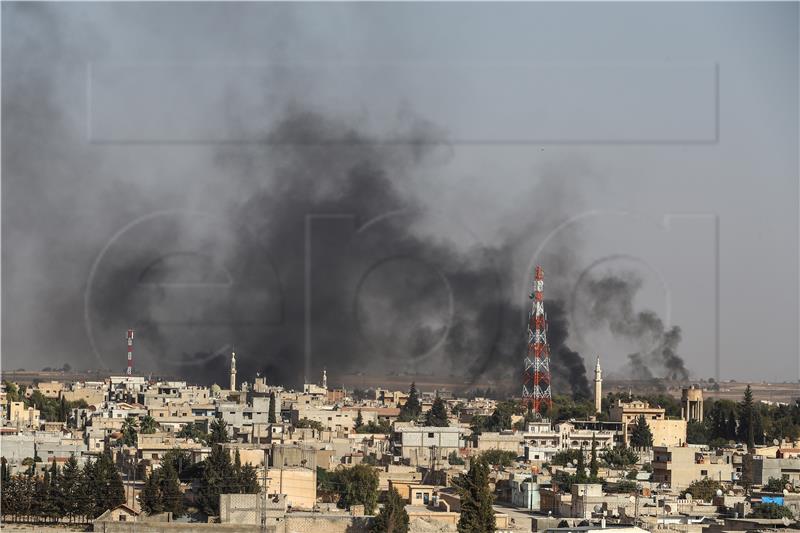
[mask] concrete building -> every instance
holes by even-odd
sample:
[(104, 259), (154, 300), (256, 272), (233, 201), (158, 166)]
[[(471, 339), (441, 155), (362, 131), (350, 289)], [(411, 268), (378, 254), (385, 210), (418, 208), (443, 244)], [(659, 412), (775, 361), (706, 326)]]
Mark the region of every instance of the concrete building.
[(683, 388), (681, 401), (682, 409), (681, 417), (688, 422), (702, 422), (704, 414), (703, 411), (704, 403), (702, 390), (693, 386), (690, 388)]
[(500, 450), (514, 453), (518, 456), (523, 454), (523, 446), (524, 440), (518, 432), (508, 430), (501, 432), (485, 432), (478, 435), (473, 435), (473, 450), (478, 453), (490, 450)]
[(796, 485), (800, 485), (800, 458), (794, 457), (767, 457), (763, 455), (747, 454), (743, 456), (742, 472), (742, 476), (745, 481), (755, 485), (764, 485), (772, 478), (781, 479), (785, 477), (789, 483)]
[(40, 411), (32, 407), (26, 407), (25, 402), (8, 402), (8, 413), (7, 420), (10, 425), (18, 427), (38, 428), (40, 421)]
[(719, 481), (732, 481), (734, 477), (734, 468), (730, 455), (712, 453), (703, 451), (699, 448), (686, 446), (659, 446), (653, 448), (653, 459), (652, 463), (653, 471), (653, 482), (666, 485), (674, 489), (686, 489), (693, 481), (708, 478)]
[(618, 400), (617, 405), (611, 407), (609, 415), (611, 421), (622, 423), (625, 429), (624, 442), (628, 444), (630, 435), (640, 417), (644, 417), (652, 433), (654, 446), (679, 446), (686, 443), (686, 433), (687, 421), (683, 419), (675, 420), (666, 418), (664, 408), (650, 406), (647, 402), (639, 400), (633, 400), (629, 402)]
[(392, 447), (394, 462), (405, 462), (412, 466), (436, 464), (444, 464), (450, 452), (458, 452), (462, 445), (461, 429), (457, 427), (409, 426), (396, 426), (392, 438)]
[(534, 461), (547, 462), (551, 461), (553, 457), (561, 448), (561, 432), (554, 429), (549, 422), (534, 422), (528, 424), (527, 431), (522, 435), (523, 443), (523, 455), (527, 461)]
[(540, 511), (540, 496), (539, 485), (530, 476), (517, 478), (516, 474), (510, 481), (511, 487), (511, 502), (513, 506), (534, 511)]
[(268, 495), (284, 495), (288, 506), (299, 509), (313, 509), (316, 502), (316, 468), (312, 469), (303, 467), (272, 467), (267, 470), (266, 477), (267, 483), (266, 487)]

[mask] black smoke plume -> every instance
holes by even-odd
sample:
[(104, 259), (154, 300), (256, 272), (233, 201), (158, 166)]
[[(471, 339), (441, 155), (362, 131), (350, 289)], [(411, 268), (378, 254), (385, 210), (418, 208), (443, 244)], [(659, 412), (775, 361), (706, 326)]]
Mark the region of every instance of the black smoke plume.
[[(575, 196), (558, 179), (519, 193), (519, 217), (487, 245), (429, 206), (419, 182), (433, 181), (452, 150), (436, 127), (406, 114), (385, 129), (405, 142), (391, 143), (365, 135), (350, 122), (306, 112), (300, 104), (278, 121), (265, 121), (263, 138), (241, 145), (106, 143), (87, 136), (87, 64), (130, 62), (142, 43), (136, 38), (124, 45), (91, 17), (57, 4), (3, 5), (3, 304), (14, 313), (3, 313), (3, 356), (17, 365), (62, 366), (122, 371), (126, 363), (125, 331), (135, 328), (134, 360), (137, 370), (205, 383), (225, 382), (230, 352), (236, 349), (240, 381), (261, 373), (270, 381), (296, 385), (327, 368), (334, 384), (336, 374), (355, 371), (440, 373), (463, 377), (465, 388), (482, 377), (519, 383), (525, 346), (525, 303), (519, 303), (519, 262), (528, 259), (524, 244), (537, 243), (575, 208)], [(568, 348), (566, 322), (556, 302), (549, 303), (555, 392), (588, 392), (581, 356)], [(540, 260), (553, 277), (566, 273), (577, 245), (558, 241)], [(162, 6), (152, 9), (169, 11), (176, 28), (183, 28), (186, 13)], [(114, 7), (111, 19), (128, 21), (129, 8)], [(165, 36), (158, 54), (170, 52), (174, 39)], [(110, 41), (120, 45), (121, 55), (107, 57)], [(206, 34), (186, 46), (207, 42)]]
[(629, 355), (626, 371), (632, 378), (646, 380), (657, 378), (680, 380), (688, 379), (689, 373), (682, 358), (677, 353), (677, 347), (681, 340), (681, 330), (677, 325), (667, 329), (659, 316), (651, 310), (634, 311), (634, 299), (642, 284), (642, 279), (633, 273), (627, 272), (618, 275), (608, 274), (598, 278), (588, 280), (580, 286), (582, 293), (580, 313), (587, 317), (589, 327), (594, 328), (607, 327), (614, 335), (634, 343), (639, 347), (639, 351)]

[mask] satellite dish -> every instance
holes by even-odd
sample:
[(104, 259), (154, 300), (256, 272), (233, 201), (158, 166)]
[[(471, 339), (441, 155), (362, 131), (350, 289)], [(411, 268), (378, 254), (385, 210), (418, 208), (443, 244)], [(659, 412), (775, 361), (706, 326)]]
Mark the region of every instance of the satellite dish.
[(728, 490), (727, 495), (732, 496), (734, 495), (734, 491), (732, 490)]
[(782, 521), (784, 525), (788, 527), (791, 523), (791, 521), (790, 519), (786, 517), (782, 517)]
[(782, 492), (785, 495), (789, 493), (789, 489), (788, 488), (784, 488)]
[(773, 439), (773, 443), (776, 447), (777, 446), (780, 444), (780, 441), (777, 439)]
[(669, 504), (665, 504), (664, 507), (664, 512), (667, 513), (671, 513), (672, 509), (672, 508)]
[(685, 496), (685, 500), (686, 499), (690, 501), (692, 500), (692, 494), (688, 492), (687, 492)]
[(716, 491), (716, 495), (717, 497), (721, 497), (723, 495), (723, 491), (721, 489), (717, 489)]
[(628, 497), (630, 498), (629, 499), (630, 503), (635, 503), (636, 498), (632, 495)]

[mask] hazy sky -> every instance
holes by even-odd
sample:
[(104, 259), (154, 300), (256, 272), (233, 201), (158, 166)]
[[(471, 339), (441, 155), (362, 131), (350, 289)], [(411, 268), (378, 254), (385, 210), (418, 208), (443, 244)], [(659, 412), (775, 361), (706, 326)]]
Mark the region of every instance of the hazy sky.
[[(543, 183), (553, 182), (559, 213), (515, 249), (515, 294), (525, 294), (526, 274), (538, 251), (559, 239), (558, 223), (578, 235), (571, 281), (560, 287), (557, 272), (546, 272), (561, 297), (568, 298), (577, 274), (632, 268), (646, 280), (637, 302), (684, 330), (679, 352), (694, 378), (713, 376), (718, 352), (721, 378), (789, 381), (799, 378), (798, 345), (798, 3), (736, 3), (290, 4), (224, 3), (24, 4), (2, 3), (3, 150), (2, 368), (95, 364), (85, 322), (84, 297), (93, 264), (113, 236), (138, 218), (161, 210), (186, 209), (214, 212), (244, 202), (251, 191), (243, 163), (234, 180), (226, 163), (230, 145), (257, 153), (274, 121), (292, 105), (346, 120), (388, 145), (409, 141), (409, 129), (421, 124), (441, 141), (432, 164), (412, 173), (402, 186), (446, 222), (425, 229), (468, 248), (473, 240), (490, 245), (510, 229), (536, 221)], [(574, 343), (590, 365), (598, 353), (611, 371), (625, 363), (626, 347), (602, 330), (576, 329)], [(91, 333), (117, 341), (122, 356), (124, 331), (105, 331), (99, 319)]]

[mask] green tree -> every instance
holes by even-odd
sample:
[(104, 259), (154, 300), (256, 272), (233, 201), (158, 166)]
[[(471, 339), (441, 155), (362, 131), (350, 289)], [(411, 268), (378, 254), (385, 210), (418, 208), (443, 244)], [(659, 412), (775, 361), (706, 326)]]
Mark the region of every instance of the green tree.
[(371, 528), (371, 533), (407, 533), (409, 529), (409, 518), (405, 508), (405, 504), (400, 495), (393, 486), (388, 493), (387, 500), (373, 521)]
[(166, 453), (162, 459), (162, 464), (171, 463), (172, 467), (176, 472), (180, 481), (189, 481), (193, 472), (197, 470), (192, 461), (191, 454), (190, 452), (178, 448), (174, 448), (166, 452)]
[(746, 442), (749, 451), (755, 449), (755, 416), (756, 416), (753, 399), (752, 391), (749, 383), (745, 390), (742, 401), (739, 407), (739, 438), (741, 442)]
[(358, 433), (359, 427), (360, 429), (363, 425), (363, 418), (361, 409), (359, 409), (357, 413), (357, 415), (356, 419), (354, 423), (354, 427)]
[(687, 443), (694, 444), (707, 444), (709, 440), (708, 437), (708, 429), (706, 423), (697, 421), (691, 421), (687, 423)]
[(215, 418), (210, 425), (210, 429), (209, 444), (212, 445), (229, 442), (229, 438), (227, 428), (227, 424), (222, 418)]
[(573, 461), (577, 462), (580, 451), (575, 449), (566, 449), (555, 453), (551, 461), (551, 464), (561, 466), (571, 465), (574, 464)]
[(173, 516), (178, 517), (182, 515), (184, 510), (183, 494), (180, 487), (180, 482), (176, 470), (171, 462), (167, 462), (162, 464), (159, 477), (159, 490), (164, 512), (171, 512)]
[(93, 518), (100, 515), (107, 510), (126, 502), (124, 487), (121, 477), (111, 457), (110, 451), (106, 451), (93, 464), (89, 471), (91, 476), (87, 482), (91, 490), (91, 496), (94, 504), (92, 507)]
[(783, 518), (794, 519), (792, 511), (787, 507), (773, 503), (760, 503), (753, 506), (752, 510), (748, 517), (755, 518), (776, 519)]
[(517, 454), (514, 452), (495, 449), (487, 450), (480, 454), (480, 458), (488, 464), (494, 466), (510, 467), (517, 458)]
[(338, 473), (337, 478), (340, 494), (340, 506), (347, 508), (359, 504), (364, 505), (365, 514), (373, 514), (377, 503), (378, 483), (378, 475), (376, 471), (373, 467), (363, 464), (359, 464), (352, 467), (345, 469)]
[(461, 511), (459, 520), (457, 525), (459, 533), (494, 533), (496, 524), (493, 507), (493, 495), (489, 488), (489, 466), (485, 460), (479, 457), (472, 462), (468, 473), (460, 476), (455, 480), (461, 499)]
[(137, 433), (138, 427), (136, 418), (132, 416), (128, 416), (123, 423), (122, 430), (122, 437), (119, 442), (124, 445), (133, 447), (137, 445)]
[(355, 429), (357, 433), (368, 434), (387, 434), (391, 433), (392, 429), (391, 424), (386, 420), (381, 420), (377, 423), (371, 420), (367, 423)]
[(163, 501), (160, 490), (160, 474), (158, 470), (152, 470), (148, 476), (139, 497), (141, 507), (147, 514), (154, 514), (163, 512)]
[(197, 442), (207, 444), (210, 437), (209, 434), (204, 431), (200, 425), (189, 421), (177, 434), (177, 436), (183, 438), (190, 438)]
[(154, 418), (149, 415), (145, 415), (142, 419), (140, 423), (140, 432), (143, 434), (152, 434), (156, 432), (158, 427), (158, 424)]
[(437, 396), (432, 405), (431, 409), (426, 414), (426, 426), (444, 427), (448, 427), (449, 423), (447, 413), (447, 408), (445, 402), (441, 398)]
[(588, 479), (586, 471), (585, 458), (585, 454), (584, 445), (582, 441), (580, 448), (580, 452), (578, 455), (575, 467), (576, 471), (575, 477), (576, 479), (575, 483), (586, 483)]
[(83, 474), (74, 456), (70, 456), (66, 462), (59, 478), (58, 477), (59, 489), (62, 500), (61, 509), (62, 513), (72, 521), (76, 518), (84, 515), (84, 501), (87, 496), (84, 492), (85, 487), (85, 483), (82, 478)]
[(21, 401), (21, 397), (18, 386), (14, 383), (4, 380), (3, 384), (6, 394), (7, 401), (12, 402), (17, 402)]
[(644, 448), (651, 447), (653, 443), (652, 433), (646, 420), (644, 415), (640, 415), (637, 420), (636, 424), (631, 434), (630, 440), (632, 447)]
[(305, 418), (301, 418), (295, 425), (296, 428), (311, 428), (316, 430), (320, 432), (324, 430), (322, 423), (316, 420), (312, 420)]
[(703, 479), (692, 482), (686, 490), (684, 494), (692, 494), (693, 499), (706, 501), (710, 501), (715, 495), (717, 490), (722, 488), (721, 484), (718, 481), (708, 478)]
[(398, 418), (399, 421), (406, 422), (415, 420), (421, 415), (421, 405), (419, 399), (419, 394), (413, 381), (409, 390), (408, 398), (401, 408)]
[(258, 481), (258, 474), (255, 466), (248, 463), (242, 466), (242, 468), (239, 480), (239, 492), (245, 494), (252, 494), (260, 492), (260, 485)]
[(276, 414), (276, 397), (274, 392), (271, 392), (269, 398), (269, 402), (268, 423), (275, 424), (277, 419)]
[(215, 444), (209, 456), (204, 462), (203, 473), (198, 494), (198, 502), (202, 511), (209, 516), (219, 516), (219, 494), (234, 492), (231, 480), (233, 475), (233, 466), (231, 462), (229, 453), (220, 446)]
[(788, 482), (788, 476), (783, 476), (780, 478), (770, 477), (767, 483), (763, 486), (763, 490), (767, 492), (782, 493), (785, 487)]
[(590, 472), (589, 477), (590, 482), (595, 483), (598, 481), (599, 466), (598, 462), (597, 451), (597, 443), (594, 434), (592, 438), (591, 449), (591, 453), (589, 467)]
[(465, 463), (464, 459), (461, 458), (457, 451), (453, 450), (448, 456), (448, 461), (450, 465), (464, 465)]

